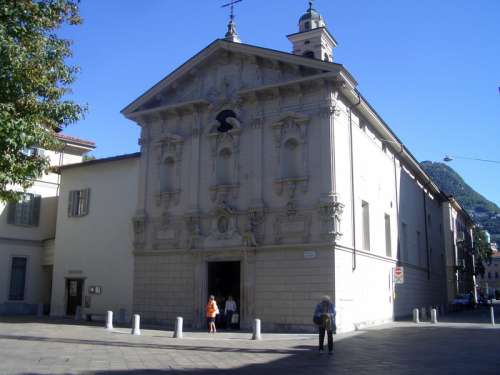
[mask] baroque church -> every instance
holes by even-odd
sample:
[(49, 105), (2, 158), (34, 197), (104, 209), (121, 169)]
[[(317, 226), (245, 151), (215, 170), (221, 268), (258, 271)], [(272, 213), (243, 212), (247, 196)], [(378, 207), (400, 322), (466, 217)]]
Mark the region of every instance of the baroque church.
[[(300, 18), (298, 32), (290, 35), (291, 53), (241, 43), (232, 16), (225, 38), (214, 41), (122, 110), (123, 115), (141, 128), (140, 153), (67, 165), (59, 168), (61, 184), (53, 252), (48, 261), (53, 267), (50, 313), (55, 316), (74, 314), (78, 306), (88, 316), (104, 314), (108, 310), (117, 311), (124, 321), (131, 313), (140, 314), (143, 321), (170, 325), (181, 315), (188, 327), (204, 327), (205, 305), (210, 293), (221, 301), (231, 295), (237, 302), (240, 328), (250, 328), (253, 318), (261, 318), (263, 330), (312, 331), (312, 312), (321, 295), (330, 295), (336, 306), (338, 331), (347, 331), (409, 315), (414, 307), (444, 306), (466, 287), (458, 271), (457, 240), (469, 236), (472, 224), (459, 204), (445, 196), (419, 166), (417, 161), (358, 90), (355, 78), (335, 58), (336, 40), (329, 31), (322, 15), (311, 5)], [(393, 277), (396, 265), (404, 272), (404, 277)]]

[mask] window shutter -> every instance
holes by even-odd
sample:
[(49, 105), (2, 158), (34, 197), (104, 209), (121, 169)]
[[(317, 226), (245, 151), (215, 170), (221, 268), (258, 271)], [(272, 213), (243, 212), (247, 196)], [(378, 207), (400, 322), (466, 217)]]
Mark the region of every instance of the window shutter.
[(31, 213), (30, 224), (34, 226), (38, 226), (39, 225), (39, 221), (41, 204), (41, 196), (39, 195), (35, 195), (32, 201), (32, 209)]
[(74, 200), (76, 191), (71, 191), (69, 192), (68, 209), (68, 216), (71, 217), (75, 215), (73, 215), (74, 209)]
[(16, 205), (16, 203), (14, 202), (9, 202), (7, 207), (8, 213), (7, 220), (8, 224), (15, 224)]
[(88, 188), (83, 191), (84, 203), (83, 207), (83, 211), (82, 215), (87, 215), (89, 212), (89, 208), (90, 192), (90, 188)]

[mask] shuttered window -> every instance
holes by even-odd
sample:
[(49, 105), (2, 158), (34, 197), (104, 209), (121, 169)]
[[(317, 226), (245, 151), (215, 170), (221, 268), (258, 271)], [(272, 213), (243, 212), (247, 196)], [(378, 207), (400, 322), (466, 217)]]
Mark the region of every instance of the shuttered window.
[(69, 217), (79, 217), (87, 215), (89, 210), (90, 189), (86, 189), (70, 191), (69, 193), (68, 214)]
[(12, 260), (11, 273), (9, 293), (9, 300), (14, 301), (20, 301), (24, 300), (25, 291), (26, 275), (27, 262), (27, 258), (23, 257), (13, 257)]
[(24, 193), (21, 197), (18, 202), (13, 202), (9, 203), (8, 208), (8, 215), (7, 220), (8, 224), (14, 225), (25, 226), (38, 226), (39, 222), (41, 202), (41, 196), (29, 193)]

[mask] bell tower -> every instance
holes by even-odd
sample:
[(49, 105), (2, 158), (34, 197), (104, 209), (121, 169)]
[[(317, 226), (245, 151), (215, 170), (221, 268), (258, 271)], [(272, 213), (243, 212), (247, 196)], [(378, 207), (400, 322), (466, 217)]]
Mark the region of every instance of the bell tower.
[(327, 28), (323, 18), (319, 12), (314, 9), (313, 1), (309, 1), (309, 9), (303, 14), (299, 20), (299, 32), (287, 36), (290, 41), (293, 45), (293, 52), (294, 54), (316, 59), (326, 61), (333, 62), (333, 49), (337, 46), (337, 42), (330, 33)]

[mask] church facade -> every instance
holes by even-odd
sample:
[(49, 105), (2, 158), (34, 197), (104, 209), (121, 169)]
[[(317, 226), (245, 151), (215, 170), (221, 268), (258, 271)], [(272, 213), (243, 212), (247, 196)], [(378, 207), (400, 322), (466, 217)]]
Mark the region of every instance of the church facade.
[[(396, 316), (408, 315), (414, 307), (443, 305), (447, 300), (447, 262), (443, 223), (443, 203), (446, 198), (424, 172), (411, 154), (359, 92), (354, 77), (341, 65), (333, 62), (336, 43), (318, 12), (311, 7), (299, 20), (299, 32), (288, 36), (293, 46), (293, 53), (285, 53), (240, 43), (232, 20), (225, 39), (215, 41), (124, 109), (122, 113), (141, 127), (138, 199), (133, 221), (134, 239), (134, 276), (133, 309), (149, 322), (170, 323), (178, 316), (183, 316), (187, 324), (196, 327), (204, 326), (204, 307), (209, 293), (220, 299), (232, 295), (238, 302), (242, 327), (249, 327), (253, 318), (260, 318), (265, 329), (310, 330), (312, 309), (322, 295), (330, 295), (337, 305), (339, 330), (351, 330), (362, 325), (392, 320)], [(393, 270), (396, 265), (405, 266), (405, 284), (395, 284)]]
[[(172, 326), (177, 316), (182, 316), (187, 327), (204, 327), (206, 298), (213, 293), (219, 303), (231, 295), (237, 302), (240, 328), (249, 328), (254, 318), (260, 318), (264, 330), (313, 331), (312, 314), (317, 301), (326, 293), (336, 303), (338, 331), (348, 331), (410, 315), (413, 308), (447, 305), (459, 293), (470, 292), (476, 282), (470, 275), (472, 221), (456, 201), (444, 195), (419, 166), (417, 161), (360, 93), (354, 78), (343, 66), (335, 62), (334, 49), (337, 43), (329, 32), (321, 15), (311, 6), (299, 20), (299, 32), (288, 36), (294, 52), (286, 53), (241, 43), (232, 19), (225, 39), (215, 41), (121, 111), (141, 128), (140, 153), (82, 162), (82, 155), (95, 147), (91, 142), (65, 137), (68, 146), (65, 155), (52, 155), (59, 174), (50, 174), (51, 192), (45, 196), (28, 229), (9, 221), (11, 210), (1, 205), (0, 267), (4, 270), (0, 283), (9, 294), (0, 298), (0, 313), (32, 313), (50, 310), (51, 316), (85, 316), (102, 319), (107, 310), (113, 310), (118, 321), (127, 322), (132, 314), (140, 314), (142, 321)], [(20, 203), (20, 219), (28, 219), (28, 202)], [(393, 277), (396, 266), (403, 271), (403, 279)]]

